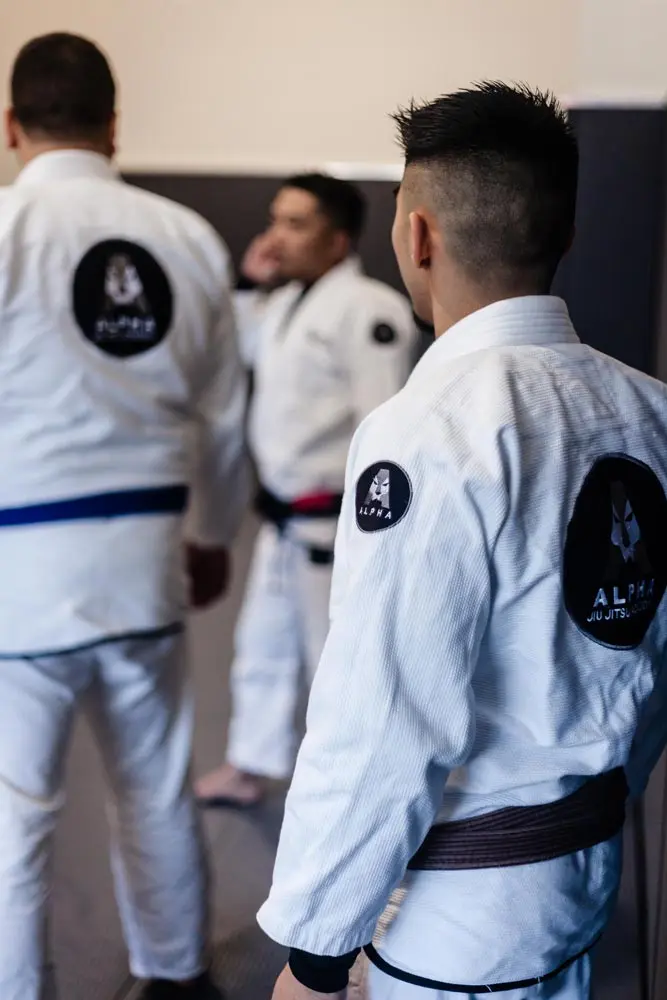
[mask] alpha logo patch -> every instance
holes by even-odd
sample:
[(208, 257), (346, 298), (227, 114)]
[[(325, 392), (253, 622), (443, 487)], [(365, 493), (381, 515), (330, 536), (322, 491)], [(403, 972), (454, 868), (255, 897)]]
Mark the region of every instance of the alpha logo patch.
[(401, 467), (391, 462), (383, 461), (370, 466), (359, 478), (356, 488), (356, 518), (359, 529), (365, 533), (378, 531), (397, 525), (405, 516), (412, 502), (412, 485), (408, 475)]
[(95, 245), (84, 255), (76, 270), (73, 287), (73, 310), (78, 325), (85, 337), (103, 352), (119, 358), (125, 358), (143, 353), (158, 345), (166, 336), (171, 326), (173, 315), (173, 295), (168, 279), (161, 266), (147, 250), (133, 243), (122, 240), (108, 240)]
[(576, 625), (595, 642), (614, 649), (634, 649), (642, 642), (667, 589), (667, 497), (655, 473), (646, 465), (626, 455), (609, 455), (597, 461), (584, 481), (568, 528), (564, 553), (563, 589), (566, 608)]

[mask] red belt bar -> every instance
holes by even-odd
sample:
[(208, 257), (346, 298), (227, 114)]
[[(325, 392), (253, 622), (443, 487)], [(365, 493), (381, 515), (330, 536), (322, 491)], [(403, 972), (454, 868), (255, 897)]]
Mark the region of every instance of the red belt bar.
[(628, 790), (624, 769), (618, 768), (604, 774), (588, 779), (576, 792), (556, 802), (543, 805), (507, 808), (470, 819), (437, 825), (432, 829), (408, 866), (410, 870), (457, 870), (495, 868), (532, 864), (553, 859), (584, 850), (611, 839), (621, 831), (625, 820), (625, 806)]
[(284, 501), (277, 497), (265, 488), (261, 487), (256, 497), (255, 506), (256, 511), (265, 519), (279, 527), (283, 526), (289, 520), (295, 517), (302, 517), (316, 519), (337, 518), (340, 513), (343, 495), (323, 492), (306, 495), (291, 501)]
[(342, 499), (340, 495), (329, 493), (318, 493), (310, 495), (304, 496), (292, 501), (290, 507), (295, 515), (306, 516), (311, 516), (319, 514), (323, 516), (331, 516), (331, 511), (335, 510), (336, 514), (340, 513), (340, 506)]

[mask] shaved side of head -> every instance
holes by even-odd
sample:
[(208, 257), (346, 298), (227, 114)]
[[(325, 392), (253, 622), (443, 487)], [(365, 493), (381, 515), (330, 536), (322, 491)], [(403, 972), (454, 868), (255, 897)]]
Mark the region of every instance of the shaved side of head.
[(406, 161), (403, 191), (409, 208), (421, 207), (437, 216), (448, 253), (474, 283), (507, 288), (534, 286), (536, 291), (548, 291), (559, 263), (572, 238), (577, 186), (578, 160), (577, 143), (564, 111), (552, 96), (525, 88), (489, 83), (398, 112), (395, 116)]

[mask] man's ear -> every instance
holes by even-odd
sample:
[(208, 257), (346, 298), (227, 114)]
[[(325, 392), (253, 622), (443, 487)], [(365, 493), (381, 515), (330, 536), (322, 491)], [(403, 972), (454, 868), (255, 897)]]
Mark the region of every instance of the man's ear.
[(19, 127), (13, 110), (11, 107), (5, 110), (4, 119), (5, 141), (7, 149), (14, 150), (18, 148), (18, 135)]
[(108, 155), (112, 158), (114, 157), (117, 151), (118, 118), (117, 113), (114, 112), (109, 124), (108, 135)]
[(336, 229), (333, 234), (333, 256), (337, 259), (345, 259), (352, 251), (353, 247), (351, 238), (345, 231)]
[(431, 263), (432, 247), (430, 228), (427, 218), (419, 209), (410, 213), (409, 218), (410, 233), (409, 240), (410, 256), (414, 266), (423, 269), (428, 269)]

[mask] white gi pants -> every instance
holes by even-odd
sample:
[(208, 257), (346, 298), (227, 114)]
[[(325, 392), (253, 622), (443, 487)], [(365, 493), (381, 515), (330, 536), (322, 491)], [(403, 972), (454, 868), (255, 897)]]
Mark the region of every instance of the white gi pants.
[(111, 817), (113, 844), (112, 863), (118, 902), (134, 975), (140, 978), (189, 979), (203, 971), (207, 924), (204, 860), (197, 815), (189, 785), (193, 707), (185, 676), (185, 640), (183, 634), (164, 637), (147, 636), (99, 645), (84, 651), (38, 658), (0, 661), (0, 999), (8, 1000), (51, 1000), (56, 991), (46, 972), (46, 933), (53, 832), (63, 799), (64, 764), (77, 708), (85, 709), (99, 744), (112, 791)]
[(328, 632), (332, 566), (313, 563), (307, 547), (271, 525), (263, 525), (258, 536), (245, 597), (235, 635), (235, 657), (231, 674), (232, 708), (227, 756), (227, 761), (245, 772), (276, 779), (288, 778), (293, 768), (297, 746), (295, 715), (301, 690), (300, 681), (304, 667), (308, 684), (312, 681)]
[(590, 959), (587, 955), (578, 960), (557, 977), (534, 986), (495, 993), (468, 993), (435, 991), (400, 981), (382, 972), (369, 963), (368, 984), (369, 1000), (486, 1000), (494, 995), (499, 1000), (589, 1000), (591, 984)]

